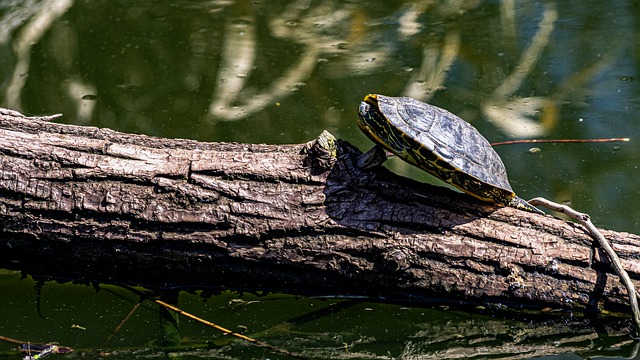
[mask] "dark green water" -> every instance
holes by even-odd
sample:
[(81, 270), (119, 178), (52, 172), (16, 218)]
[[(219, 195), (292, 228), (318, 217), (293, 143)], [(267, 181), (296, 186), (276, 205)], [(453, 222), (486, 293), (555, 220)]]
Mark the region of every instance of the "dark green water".
[[(128, 1), (98, 0), (0, 1), (0, 105), (32, 114), (64, 113), (61, 122), (112, 128), (119, 131), (211, 141), (298, 143), (308, 141), (325, 129), (365, 150), (372, 145), (355, 126), (357, 104), (368, 93), (416, 97), (452, 111), (475, 125), (489, 140), (630, 137), (629, 143), (509, 145), (496, 148), (505, 162), (514, 189), (523, 198), (543, 196), (590, 214), (597, 225), (621, 231), (640, 233), (639, 111), (640, 1), (352, 1)], [(251, 334), (274, 328), (265, 340), (293, 350), (314, 348), (326, 358), (419, 358), (437, 358), (434, 351), (454, 347), (454, 337), (439, 324), (456, 324), (460, 337), (469, 343), (470, 329), (486, 327), (491, 318), (434, 310), (377, 304), (292, 298), (284, 295), (237, 308), (227, 305), (231, 299), (255, 300), (252, 296), (226, 293), (203, 302), (198, 296), (181, 294), (180, 304), (224, 326), (247, 325)], [(56, 341), (75, 348), (102, 349), (105, 340), (132, 307), (135, 297), (119, 288), (97, 292), (82, 285), (45, 284), (40, 297), (41, 318), (37, 312), (35, 284), (11, 273), (0, 276), (0, 335), (35, 341)], [(152, 356), (165, 335), (158, 311), (140, 309), (103, 348), (120, 350), (115, 357)], [(182, 355), (221, 358), (277, 358), (273, 353), (237, 344)], [(220, 334), (181, 320), (182, 342), (218, 341)], [(434, 180), (397, 160), (387, 165), (395, 171), (426, 181)], [(289, 327), (290, 320), (330, 306), (340, 307)], [(470, 338), (484, 346), (488, 345), (474, 336)], [(432, 335), (443, 330), (442, 340)]]

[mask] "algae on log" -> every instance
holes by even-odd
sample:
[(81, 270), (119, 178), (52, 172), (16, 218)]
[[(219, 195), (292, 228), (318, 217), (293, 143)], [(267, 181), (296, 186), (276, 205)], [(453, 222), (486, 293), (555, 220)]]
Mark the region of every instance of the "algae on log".
[[(361, 152), (345, 141), (336, 141), (336, 155), (313, 142), (296, 145), (270, 145), (198, 142), (121, 133), (107, 129), (57, 124), (38, 118), (26, 118), (12, 111), (0, 110), (0, 267), (16, 269), (32, 275), (71, 280), (134, 284), (158, 287), (197, 287), (283, 291), (295, 293), (362, 295), (416, 302), (443, 300), (508, 303), (514, 306), (627, 309), (627, 294), (609, 264), (580, 225), (546, 216), (481, 203), (468, 196), (400, 177), (382, 168), (363, 173), (354, 163)], [(631, 278), (640, 277), (640, 236), (603, 230), (603, 234), (612, 242)]]

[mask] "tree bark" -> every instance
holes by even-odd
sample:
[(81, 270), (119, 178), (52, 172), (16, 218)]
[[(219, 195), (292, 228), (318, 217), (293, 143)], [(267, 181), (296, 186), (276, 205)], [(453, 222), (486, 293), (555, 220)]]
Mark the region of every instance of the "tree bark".
[[(8, 110), (0, 110), (0, 266), (38, 276), (68, 280), (137, 284), (155, 287), (195, 287), (262, 290), (320, 294), (361, 295), (419, 303), (450, 300), (477, 303), (503, 303), (511, 306), (558, 307), (587, 310), (614, 309), (627, 311), (627, 292), (585, 230), (579, 225), (555, 218), (479, 202), (468, 196), (398, 176), (383, 168), (363, 172), (354, 163), (361, 152), (346, 142), (337, 140), (335, 156), (327, 144), (271, 145), (201, 142), (127, 134), (105, 129), (51, 123), (42, 118), (27, 118)], [(603, 230), (635, 283), (640, 276), (640, 239), (637, 235)]]

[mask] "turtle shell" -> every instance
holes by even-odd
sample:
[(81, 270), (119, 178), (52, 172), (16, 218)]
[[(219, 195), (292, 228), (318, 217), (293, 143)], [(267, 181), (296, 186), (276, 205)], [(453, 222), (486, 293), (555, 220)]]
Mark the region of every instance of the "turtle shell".
[(362, 131), (374, 141), (404, 160), (451, 184), (465, 192), (481, 200), (503, 204), (509, 204), (516, 197), (509, 183), (505, 167), (501, 159), (489, 143), (472, 125), (446, 110), (406, 97), (389, 97), (381, 95), (367, 95), (359, 107), (359, 120), (358, 124)]

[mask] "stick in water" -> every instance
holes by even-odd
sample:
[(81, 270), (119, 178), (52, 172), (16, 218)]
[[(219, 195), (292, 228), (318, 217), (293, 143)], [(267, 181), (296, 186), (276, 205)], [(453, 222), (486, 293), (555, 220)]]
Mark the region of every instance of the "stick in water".
[(184, 316), (208, 326), (216, 329), (227, 335), (230, 335), (248, 342), (257, 346), (271, 350), (275, 352), (299, 359), (306, 360), (310, 360), (307, 357), (272, 345), (238, 333), (191, 314), (177, 307), (157, 299), (153, 298), (141, 291), (135, 289), (129, 286), (124, 285), (122, 287), (134, 293), (142, 298), (149, 299), (157, 304)]

